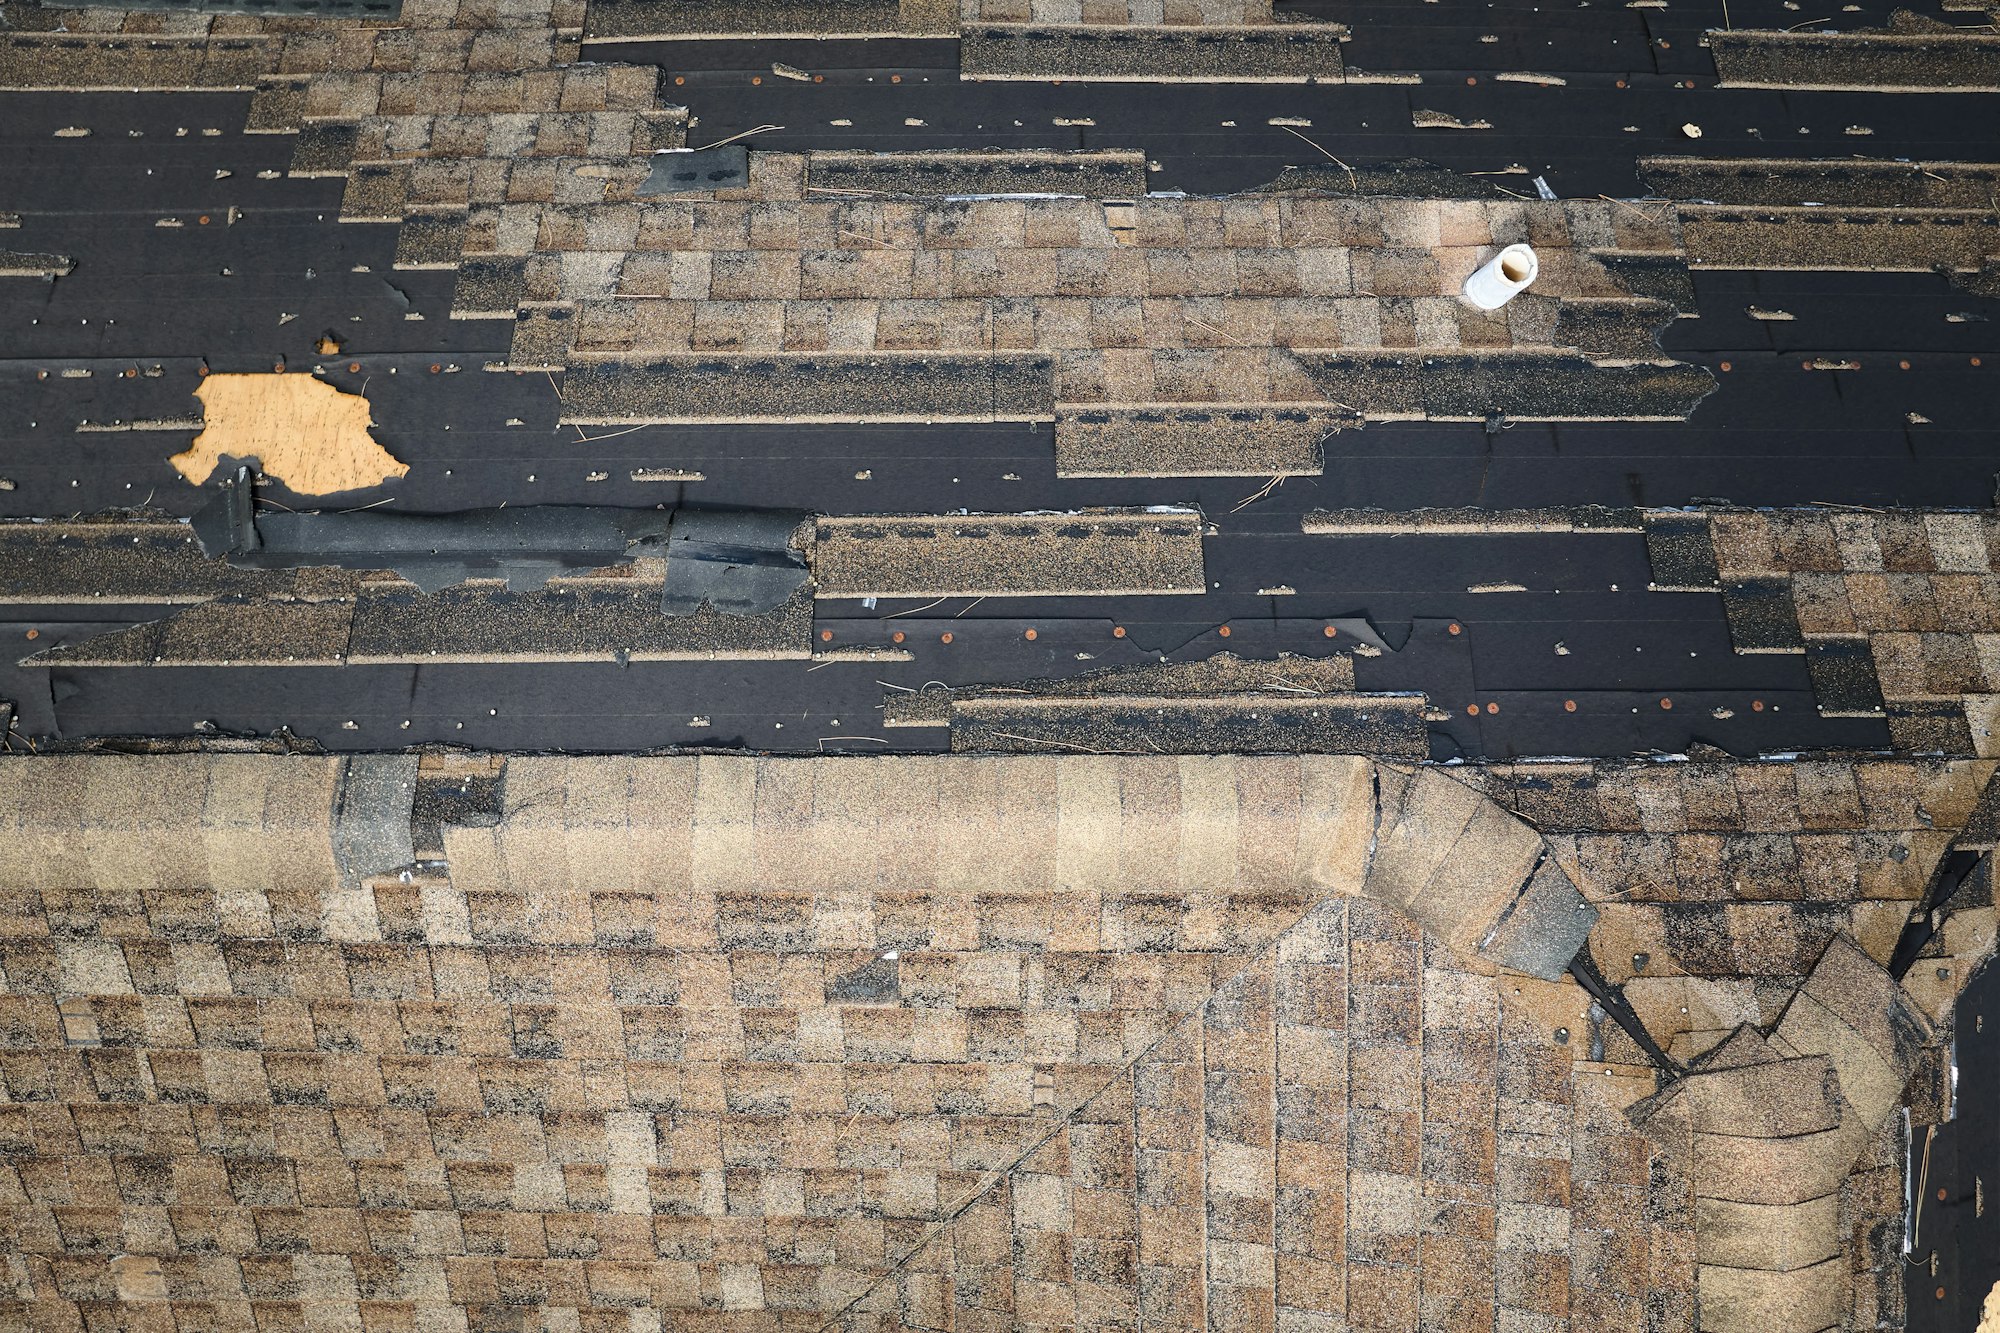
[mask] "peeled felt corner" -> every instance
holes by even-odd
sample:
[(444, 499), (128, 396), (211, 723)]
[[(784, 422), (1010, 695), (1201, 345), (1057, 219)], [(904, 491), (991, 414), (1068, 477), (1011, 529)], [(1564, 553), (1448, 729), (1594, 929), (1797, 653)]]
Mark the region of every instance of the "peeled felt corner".
[(329, 495), (371, 488), (406, 474), (409, 469), (372, 438), (370, 405), (364, 397), (347, 394), (310, 374), (208, 374), (194, 393), (204, 407), (204, 428), (187, 450), (168, 459), (187, 481), (200, 486), (214, 474), (224, 458), (257, 459), (262, 472), (300, 495)]

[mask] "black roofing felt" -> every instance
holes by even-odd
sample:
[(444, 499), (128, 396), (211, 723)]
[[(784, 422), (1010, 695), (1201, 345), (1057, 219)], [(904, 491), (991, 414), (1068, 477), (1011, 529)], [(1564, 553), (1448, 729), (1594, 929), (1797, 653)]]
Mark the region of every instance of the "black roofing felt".
[[(2000, 1153), (2000, 968), (1987, 966), (1967, 985), (1956, 1003), (1953, 1118), (1925, 1134), (1914, 1148), (1928, 1161), (1923, 1193), (1908, 1200), (1916, 1241), (1912, 1258), (1902, 1267), (1910, 1333), (1944, 1333), (1978, 1326), (1988, 1295), (2000, 1280), (2000, 1217), (1986, 1197), (1993, 1162)], [(1988, 856), (1953, 905), (1991, 899), (1992, 856)], [(1933, 965), (1920, 958), (1914, 967)]]
[[(930, 748), (948, 743), (942, 729), (881, 729), (877, 708), (888, 686), (1033, 679), (1168, 656), (1328, 652), (1327, 620), (1365, 614), (1395, 651), (1356, 658), (1359, 689), (1428, 693), (1434, 754), (1624, 754), (1710, 743), (1738, 752), (1884, 744), (1948, 729), (1930, 715), (1869, 716), (1867, 688), (1835, 643), (1806, 645), (1740, 587), (1716, 588), (1711, 554), (1635, 535), (1326, 538), (1299, 531), (1308, 508), (1734, 504), (1987, 505), (2000, 464), (2000, 305), (1930, 272), (1642, 272), (1620, 259), (1619, 281), (1696, 319), (1640, 308), (1679, 367), (1618, 372), (1688, 421), (1531, 421), (1602, 413), (1593, 374), (1495, 387), (1417, 407), (1463, 420), (1376, 422), (1326, 439), (1323, 471), (1260, 492), (1260, 478), (1058, 477), (1051, 422), (611, 426), (621, 401), (687, 395), (691, 382), (616, 370), (492, 373), (514, 334), (512, 319), (452, 320), (452, 307), (511, 315), (520, 277), (395, 266), (452, 261), (452, 222), (339, 223), (344, 181), (293, 176), (292, 135), (244, 134), (247, 93), (0, 93), (0, 206), (20, 215), (0, 246), (73, 259), (66, 277), (0, 277), (0, 514), (55, 516), (141, 503), (186, 516), (205, 499), (164, 462), (186, 443), (199, 371), (310, 370), (371, 402), (376, 436), (411, 472), (358, 502), (433, 512), (535, 504), (790, 509), (836, 514), (1018, 512), (1098, 506), (1199, 505), (1218, 532), (1204, 543), (1210, 593), (1193, 597), (825, 601), (813, 608), (813, 647), (907, 653), (909, 660), (534, 662), (268, 668), (9, 668), (0, 695), (20, 694), (22, 731), (72, 736), (288, 728), (339, 749), (444, 740), (504, 748)], [(1140, 149), (1150, 189), (1217, 192), (1267, 187), (1291, 168), (1322, 181), (1375, 181), (1395, 162), (1415, 192), (1536, 193), (1536, 176), (1565, 198), (1642, 194), (1641, 156), (2000, 162), (2000, 96), (1719, 89), (1701, 31), (1724, 22), (1719, 2), (1658, 8), (1315, 2), (1282, 9), (1356, 30), (1340, 52), (1350, 74), (1422, 70), (1422, 84), (960, 83), (951, 40), (592, 42), (589, 56), (663, 64), (709, 143), (777, 123), (745, 142), (762, 149)], [(883, 414), (916, 416), (943, 383), (971, 403), (1047, 415), (1045, 380), (916, 378), (882, 371)], [(163, 613), (80, 601), (14, 612), (17, 655)], [(1909, 183), (1848, 175), (1839, 202), (1910, 206)], [(1731, 0), (1737, 28), (1798, 23), (1776, 0)], [(719, 372), (698, 387), (759, 415), (760, 386)], [(339, 131), (313, 126), (305, 165), (344, 171)], [(1603, 353), (1642, 351), (1627, 316), (1605, 313)], [(1492, 130), (1417, 130), (1416, 109), (1492, 123)], [(823, 83), (765, 77), (775, 59), (822, 75)], [(1892, 6), (1868, 0), (1842, 24), (1884, 23)], [(1730, 630), (1784, 651), (1738, 654)], [(277, 505), (311, 504), (273, 486)]]

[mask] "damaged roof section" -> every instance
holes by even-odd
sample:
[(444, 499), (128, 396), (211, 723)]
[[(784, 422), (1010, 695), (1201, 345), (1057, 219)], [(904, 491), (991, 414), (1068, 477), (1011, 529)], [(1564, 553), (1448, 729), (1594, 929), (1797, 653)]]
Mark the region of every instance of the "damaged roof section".
[(1735, 649), (1738, 653), (1804, 654), (1824, 716), (1885, 716), (1898, 751), (1952, 755), (1991, 754), (1999, 725), (2000, 661), (1992, 649), (2000, 630), (2000, 526), (1991, 512), (1843, 512), (1824, 510), (1717, 510), (1648, 512), (1648, 540), (1656, 589), (1720, 593)]
[[(1474, 197), (1387, 198), (1356, 191), (1342, 172), (1299, 174), (1268, 190), (1231, 199), (1107, 194), (1142, 184), (1138, 154), (750, 153), (748, 188), (640, 199), (615, 178), (592, 206), (540, 206), (536, 235), (467, 259), (458, 305), (515, 318), (510, 367), (567, 371), (564, 421), (578, 425), (727, 421), (1056, 420), (1059, 471), (1075, 476), (1299, 474), (1316, 467), (1320, 440), (1363, 419), (1681, 419), (1713, 387), (1710, 375), (1661, 352), (1656, 334), (1692, 305), (1672, 207)], [(1459, 298), (1461, 283), (1500, 245), (1532, 242), (1542, 265), (1535, 287), (1500, 311), (1480, 311)], [(1045, 191), (1061, 197), (994, 197), (994, 187)]]

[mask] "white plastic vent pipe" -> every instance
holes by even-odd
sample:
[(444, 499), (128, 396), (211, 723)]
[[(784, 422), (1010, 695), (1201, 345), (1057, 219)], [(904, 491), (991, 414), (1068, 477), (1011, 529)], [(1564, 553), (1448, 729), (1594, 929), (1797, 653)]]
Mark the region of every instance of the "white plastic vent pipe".
[(1539, 270), (1538, 259), (1534, 250), (1527, 244), (1517, 243), (1508, 246), (1468, 278), (1463, 287), (1463, 295), (1480, 309), (1491, 310), (1500, 308), (1535, 281)]

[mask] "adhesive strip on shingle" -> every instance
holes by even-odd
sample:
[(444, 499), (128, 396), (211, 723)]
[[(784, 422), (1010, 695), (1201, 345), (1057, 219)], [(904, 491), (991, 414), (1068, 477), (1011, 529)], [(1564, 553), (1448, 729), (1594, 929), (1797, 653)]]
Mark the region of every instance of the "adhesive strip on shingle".
[(279, 43), (261, 38), (220, 38), (194, 39), (133, 36), (90, 36), (78, 34), (11, 35), (0, 40), (0, 90), (120, 91), (252, 89), (277, 67)]
[(1557, 353), (1515, 352), (1426, 355), (1419, 352), (1369, 351), (1353, 353), (1295, 353), (1298, 363), (1330, 400), (1375, 419), (1483, 420), (1498, 416), (1520, 420), (1682, 420), (1716, 387), (1714, 377), (1704, 368), (1686, 363), (1601, 365), (1581, 355)]
[(190, 667), (323, 666), (340, 664), (347, 651), (354, 604), (347, 600), (309, 602), (230, 598), (189, 607), (156, 621), (45, 650), (29, 660), (34, 665), (55, 668), (138, 666)]
[(1824, 208), (1683, 205), (1681, 211), (1688, 262), (1697, 268), (1871, 271), (1927, 271), (1940, 267), (1977, 271), (1987, 256), (2000, 251), (2000, 219), (1993, 210)]
[(1455, 535), (1573, 534), (1630, 535), (1639, 531), (1639, 511), (1631, 508), (1587, 505), (1530, 509), (1428, 508), (1405, 511), (1369, 509), (1312, 509), (1303, 516), (1300, 529), (1306, 534), (1328, 536), (1369, 536), (1398, 534)]

